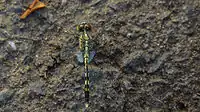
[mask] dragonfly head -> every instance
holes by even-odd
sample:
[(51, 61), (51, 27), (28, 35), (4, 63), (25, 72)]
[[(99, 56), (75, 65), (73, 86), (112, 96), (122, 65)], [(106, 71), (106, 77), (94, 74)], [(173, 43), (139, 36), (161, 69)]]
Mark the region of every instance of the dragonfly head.
[(77, 26), (77, 30), (81, 32), (85, 31), (83, 30), (90, 31), (91, 31), (91, 24), (84, 22), (81, 23), (81, 24)]

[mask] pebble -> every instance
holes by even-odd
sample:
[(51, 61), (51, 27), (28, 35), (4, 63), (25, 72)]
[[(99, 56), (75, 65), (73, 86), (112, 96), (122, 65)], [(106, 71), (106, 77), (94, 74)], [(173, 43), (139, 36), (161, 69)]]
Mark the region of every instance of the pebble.
[(133, 36), (133, 34), (132, 33), (128, 33), (127, 36), (128, 38), (132, 38)]
[(67, 2), (67, 0), (62, 0), (61, 4), (62, 6), (66, 4)]
[(12, 41), (8, 41), (8, 43), (11, 47), (13, 50), (17, 50), (17, 48), (14, 42)]

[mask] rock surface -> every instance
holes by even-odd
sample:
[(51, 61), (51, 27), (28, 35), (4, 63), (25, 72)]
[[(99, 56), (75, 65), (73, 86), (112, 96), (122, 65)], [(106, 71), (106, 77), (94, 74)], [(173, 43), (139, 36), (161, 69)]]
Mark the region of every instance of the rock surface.
[[(36, 11), (29, 16), (24, 20), (20, 20), (19, 17), (23, 10), (23, 6), (27, 6), (34, 0), (1, 0), (0, 3), (0, 103), (0, 111), (5, 112), (75, 112), (83, 111), (96, 112), (200, 112), (200, 0), (40, 0), (47, 3), (47, 7)], [(91, 83), (90, 105), (87, 111), (84, 106), (84, 93), (82, 89), (84, 84), (82, 76), (84, 71), (83, 66), (77, 63), (76, 54), (79, 50), (78, 43), (78, 38), (79, 34), (76, 30), (76, 25), (84, 21), (91, 23), (94, 31), (90, 33), (91, 37), (91, 47), (96, 51), (96, 55), (89, 67), (90, 71)]]

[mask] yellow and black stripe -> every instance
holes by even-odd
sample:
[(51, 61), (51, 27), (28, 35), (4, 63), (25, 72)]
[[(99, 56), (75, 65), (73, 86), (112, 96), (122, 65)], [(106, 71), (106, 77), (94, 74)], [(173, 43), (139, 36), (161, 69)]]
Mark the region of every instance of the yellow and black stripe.
[(89, 37), (87, 33), (87, 31), (90, 31), (91, 30), (91, 26), (90, 25), (86, 23), (82, 23), (82, 24), (77, 26), (77, 30), (81, 32), (82, 32), (84, 33), (80, 36), (79, 41), (79, 47), (81, 51), (84, 51), (84, 77), (85, 83), (84, 87), (85, 97), (85, 102), (86, 102), (85, 106), (88, 107), (89, 105), (89, 79), (88, 66), (89, 62), (88, 64), (89, 58)]
[(89, 103), (89, 80), (88, 65), (89, 55), (88, 46), (88, 42), (89, 41), (85, 40), (85, 47), (84, 52), (85, 50), (84, 55), (84, 64), (85, 78), (85, 85), (84, 89), (85, 93), (86, 107), (88, 107)]

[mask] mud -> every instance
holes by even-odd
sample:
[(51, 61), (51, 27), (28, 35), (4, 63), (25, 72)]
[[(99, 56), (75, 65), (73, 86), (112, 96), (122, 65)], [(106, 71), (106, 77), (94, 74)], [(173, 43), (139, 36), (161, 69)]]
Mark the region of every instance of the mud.
[[(5, 112), (76, 112), (84, 111), (95, 112), (196, 112), (200, 112), (200, 35), (200, 0), (42, 0), (48, 6), (33, 13), (24, 20), (19, 19), (20, 14), (23, 12), (22, 8), (32, 2), (32, 0), (1, 0), (0, 3), (0, 103), (0, 111)], [(76, 53), (79, 53), (78, 40), (79, 33), (76, 30), (76, 25), (84, 21), (91, 23), (94, 30), (90, 33), (91, 37), (91, 46), (96, 52), (96, 56), (89, 66), (91, 83), (90, 105), (88, 109), (85, 109), (84, 104), (83, 80), (82, 75), (84, 71), (83, 66), (77, 62)]]

